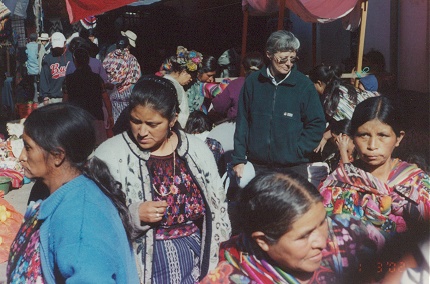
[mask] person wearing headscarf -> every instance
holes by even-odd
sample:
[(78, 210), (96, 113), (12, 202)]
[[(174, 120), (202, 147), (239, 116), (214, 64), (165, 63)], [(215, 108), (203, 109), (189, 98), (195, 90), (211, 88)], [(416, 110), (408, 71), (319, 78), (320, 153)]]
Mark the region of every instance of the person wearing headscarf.
[(135, 83), (138, 81), (141, 76), (141, 68), (135, 56), (130, 53), (130, 44), (128, 38), (122, 35), (117, 42), (115, 50), (109, 53), (103, 61), (103, 65), (108, 75), (108, 83), (110, 83), (112, 87), (110, 94), (110, 98), (112, 105), (113, 117), (115, 123), (123, 109), (128, 106), (130, 95)]

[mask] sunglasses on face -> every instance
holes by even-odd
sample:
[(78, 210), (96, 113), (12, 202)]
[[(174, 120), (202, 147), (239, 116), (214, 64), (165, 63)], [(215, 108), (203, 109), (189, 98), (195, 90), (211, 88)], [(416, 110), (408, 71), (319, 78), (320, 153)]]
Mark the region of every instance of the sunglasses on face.
[(289, 61), (290, 61), (292, 65), (293, 64), (298, 61), (299, 58), (297, 56), (284, 58), (280, 58), (274, 54), (273, 57), (278, 64), (285, 64)]

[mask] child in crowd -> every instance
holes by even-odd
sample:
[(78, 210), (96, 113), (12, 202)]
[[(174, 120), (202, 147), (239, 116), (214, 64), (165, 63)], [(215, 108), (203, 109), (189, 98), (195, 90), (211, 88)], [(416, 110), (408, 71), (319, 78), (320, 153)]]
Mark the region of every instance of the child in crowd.
[(27, 59), (26, 64), (27, 72), (27, 76), (29, 76), (29, 80), (32, 84), (31, 83), (31, 88), (34, 94), (33, 101), (37, 101), (38, 97), (38, 89), (37, 85), (40, 68), (39, 63), (38, 56), (39, 50), (39, 46), (37, 42), (38, 37), (36, 33), (32, 33), (29, 37), (29, 41), (26, 45), (26, 51)]
[(218, 163), (221, 157), (224, 152), (223, 148), (220, 142), (213, 138), (208, 137), (209, 133), (212, 128), (212, 124), (208, 116), (201, 111), (194, 111), (189, 115), (184, 131), (195, 136), (199, 138), (206, 143), (212, 152), (217, 163)]

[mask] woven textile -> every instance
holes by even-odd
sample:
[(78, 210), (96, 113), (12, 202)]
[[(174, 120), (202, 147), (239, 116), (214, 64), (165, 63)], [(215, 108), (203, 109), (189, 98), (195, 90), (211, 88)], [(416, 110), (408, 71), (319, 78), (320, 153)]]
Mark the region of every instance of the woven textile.
[(25, 23), (25, 20), (19, 16), (15, 15), (13, 16), (12, 17), (12, 28), (15, 33), (17, 39), (18, 45), (18, 47), (25, 47), (26, 45)]

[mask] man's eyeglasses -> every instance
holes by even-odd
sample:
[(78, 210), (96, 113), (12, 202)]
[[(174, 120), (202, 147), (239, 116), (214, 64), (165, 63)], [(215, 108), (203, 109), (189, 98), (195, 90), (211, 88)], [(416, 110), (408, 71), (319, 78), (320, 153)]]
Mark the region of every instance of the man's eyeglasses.
[(278, 64), (284, 64), (288, 62), (289, 61), (293, 64), (298, 61), (299, 58), (296, 55), (295, 57), (283, 58), (282, 59), (277, 56), (274, 53), (273, 57)]

